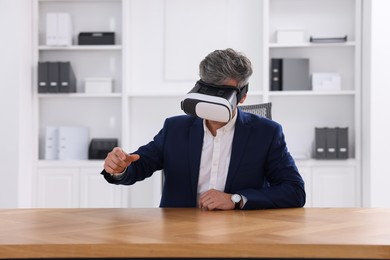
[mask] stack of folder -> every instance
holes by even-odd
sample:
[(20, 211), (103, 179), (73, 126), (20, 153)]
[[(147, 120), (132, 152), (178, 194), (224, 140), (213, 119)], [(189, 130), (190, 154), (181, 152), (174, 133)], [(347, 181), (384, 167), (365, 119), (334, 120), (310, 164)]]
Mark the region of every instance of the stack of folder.
[(348, 127), (332, 127), (334, 128), (326, 127), (315, 127), (315, 159), (348, 159)]
[(76, 84), (77, 82), (70, 62), (38, 62), (38, 93), (65, 93), (76, 92)]

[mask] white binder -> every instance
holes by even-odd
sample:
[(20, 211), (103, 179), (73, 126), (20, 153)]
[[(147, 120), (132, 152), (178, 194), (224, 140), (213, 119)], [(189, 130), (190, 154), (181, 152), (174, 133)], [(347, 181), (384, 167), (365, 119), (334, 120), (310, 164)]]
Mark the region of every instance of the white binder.
[(57, 16), (58, 27), (57, 28), (57, 45), (64, 46), (68, 46), (72, 45), (72, 27), (71, 18), (69, 13), (58, 13)]
[(88, 128), (84, 127), (78, 127), (64, 126), (59, 128), (59, 153), (58, 160), (87, 160), (88, 158), (89, 136), (89, 132)]
[(51, 126), (47, 126), (45, 132), (45, 148), (44, 159), (47, 160), (57, 160), (58, 158), (59, 145), (58, 138), (59, 130), (58, 132), (58, 127)]
[(72, 45), (72, 25), (71, 18), (69, 13), (46, 13), (46, 45), (51, 46), (68, 46)]
[(58, 24), (57, 13), (47, 13), (46, 16), (46, 45), (50, 46), (54, 46), (57, 45), (57, 32)]

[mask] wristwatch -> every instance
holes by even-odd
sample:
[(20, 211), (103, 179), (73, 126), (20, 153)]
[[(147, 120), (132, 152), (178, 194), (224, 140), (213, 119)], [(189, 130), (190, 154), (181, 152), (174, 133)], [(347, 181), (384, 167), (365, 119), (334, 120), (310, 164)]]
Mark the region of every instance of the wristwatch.
[(234, 204), (234, 209), (239, 209), (240, 207), (240, 203), (242, 199), (242, 198), (240, 194), (233, 194), (231, 197), (231, 199)]

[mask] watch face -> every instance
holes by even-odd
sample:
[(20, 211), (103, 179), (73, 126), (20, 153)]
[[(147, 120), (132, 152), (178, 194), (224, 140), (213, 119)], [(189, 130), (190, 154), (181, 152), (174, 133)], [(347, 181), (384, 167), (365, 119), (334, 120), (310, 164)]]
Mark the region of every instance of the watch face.
[(234, 203), (236, 203), (240, 202), (241, 198), (241, 196), (237, 194), (233, 194), (231, 198)]

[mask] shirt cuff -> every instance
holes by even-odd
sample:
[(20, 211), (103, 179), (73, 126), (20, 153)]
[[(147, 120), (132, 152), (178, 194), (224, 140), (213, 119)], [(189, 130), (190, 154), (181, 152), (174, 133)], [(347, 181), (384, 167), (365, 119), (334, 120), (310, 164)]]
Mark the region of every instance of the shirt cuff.
[(123, 176), (127, 169), (127, 166), (121, 173), (117, 174), (110, 174), (112, 179), (118, 180), (122, 179)]
[(241, 195), (243, 202), (241, 209), (244, 208), (245, 205), (248, 200), (245, 196)]

